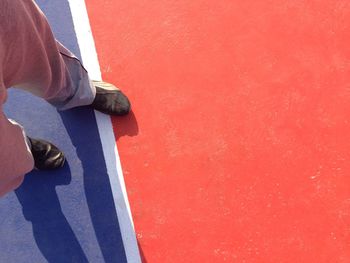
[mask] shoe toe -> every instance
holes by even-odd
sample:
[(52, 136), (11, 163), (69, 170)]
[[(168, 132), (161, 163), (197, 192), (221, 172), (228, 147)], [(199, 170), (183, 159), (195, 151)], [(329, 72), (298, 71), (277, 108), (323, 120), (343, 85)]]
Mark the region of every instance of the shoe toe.
[(39, 169), (40, 170), (51, 170), (60, 168), (64, 165), (65, 161), (65, 157), (64, 155), (56, 146), (49, 142), (43, 140), (39, 140), (30, 138), (32, 154), (35, 162), (35, 168)]
[(129, 101), (127, 97), (120, 91), (117, 91), (117, 97), (114, 104), (114, 110), (112, 111), (116, 112), (116, 115), (125, 115), (129, 113), (130, 111), (131, 106)]
[(106, 90), (96, 87), (96, 96), (94, 101), (92, 105), (94, 109), (107, 114), (120, 116), (128, 114), (130, 112), (131, 106), (129, 100), (126, 95), (125, 95), (119, 90)]
[(63, 153), (56, 147), (53, 145), (52, 144), (50, 148), (50, 152), (49, 150), (45, 156), (44, 154), (43, 161), (41, 167), (41, 169), (51, 170), (63, 167), (63, 166), (65, 162), (65, 157)]

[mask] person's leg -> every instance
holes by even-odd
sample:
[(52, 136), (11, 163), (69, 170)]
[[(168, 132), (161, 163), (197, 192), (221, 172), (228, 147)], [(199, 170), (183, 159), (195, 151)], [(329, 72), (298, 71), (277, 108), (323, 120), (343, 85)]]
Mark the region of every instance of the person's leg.
[[(0, 144), (1, 148), (0, 155), (0, 197), (19, 186), (23, 180), (23, 175), (33, 169), (34, 165), (34, 161), (30, 150), (26, 140), (21, 126), (13, 122), (9, 121), (3, 113), (1, 106), (0, 111)], [(2, 105), (6, 98), (6, 91), (1, 82), (1, 75), (0, 77), (0, 99)]]
[[(108, 93), (104, 88), (104, 83), (91, 81), (86, 71), (79, 60), (67, 49), (55, 39), (46, 18), (34, 1), (30, 0), (2, 0), (0, 3), (0, 32), (3, 43), (3, 49), (7, 51), (3, 54), (4, 58), (2, 63), (5, 65), (3, 74), (4, 82), (6, 88), (14, 86), (28, 91), (46, 100), (58, 108), (63, 110), (79, 106), (90, 105), (94, 108), (105, 113), (115, 115), (124, 115), (128, 113), (130, 109), (130, 104), (126, 96), (112, 84), (114, 91), (108, 90)], [(96, 86), (98, 90), (96, 93)]]
[(3, 112), (3, 105), (6, 101), (7, 97), (7, 92), (3, 73), (6, 66), (6, 48), (8, 45), (2, 40), (10, 33), (11, 29), (10, 27), (5, 27), (4, 24), (9, 25), (10, 23), (14, 23), (6, 14), (9, 10), (7, 1), (1, 1), (0, 4), (0, 135), (0, 145), (1, 149), (0, 154), (0, 197), (12, 190), (16, 188), (22, 183), (24, 174), (33, 169), (34, 165), (34, 161), (22, 127), (18, 124), (7, 119)]
[[(114, 87), (114, 91), (105, 91), (103, 82), (91, 82), (86, 71), (78, 59), (64, 47), (56, 41), (45, 17), (33, 0), (0, 0), (0, 6), (0, 135), (0, 145), (2, 149), (0, 156), (0, 196), (15, 188), (22, 182), (24, 174), (33, 168), (33, 154), (36, 165), (39, 156), (43, 163), (58, 154), (54, 147), (44, 141), (30, 141), (36, 144), (29, 149), (26, 143), (27, 138), (19, 125), (8, 121), (2, 111), (2, 105), (6, 100), (6, 88), (14, 86), (28, 91), (46, 100), (61, 110), (84, 105), (90, 105), (95, 109), (109, 114), (122, 115), (127, 114), (131, 108), (126, 96)], [(48, 153), (43, 157), (41, 153)], [(49, 164), (47, 168), (53, 168)]]
[(14, 86), (28, 91), (46, 100), (61, 109), (66, 109), (78, 106), (91, 104), (95, 97), (95, 89), (90, 80), (86, 71), (76, 57), (59, 43), (55, 39), (46, 18), (36, 4), (31, 0), (2, 0), (0, 4), (0, 19), (1, 37), (4, 50), (2, 64), (4, 65), (3, 72), (4, 85), (8, 88)]
[[(18, 187), (23, 180), (25, 174), (33, 169), (37, 161), (33, 159), (32, 147), (21, 126), (13, 121), (9, 121), (3, 113), (2, 106), (6, 101), (7, 93), (6, 89), (12, 86), (18, 86), (49, 101), (62, 107), (79, 93), (79, 88), (87, 83), (85, 96), (81, 96), (81, 100), (75, 99), (77, 104), (72, 106), (84, 105), (92, 102), (95, 96), (93, 87), (89, 85), (90, 82), (84, 69), (80, 66), (80, 72), (74, 71), (74, 63), (68, 68), (59, 50), (65, 51), (63, 47), (57, 44), (43, 15), (32, 0), (1, 0), (0, 5), (0, 135), (0, 144), (1, 148), (0, 157), (0, 197)], [(36, 153), (44, 152), (52, 145), (48, 144), (36, 151)], [(80, 78), (73, 79), (70, 74), (69, 69), (77, 76), (82, 73)], [(66, 57), (73, 62), (80, 63), (75, 58)], [(78, 85), (72, 82), (77, 81)]]

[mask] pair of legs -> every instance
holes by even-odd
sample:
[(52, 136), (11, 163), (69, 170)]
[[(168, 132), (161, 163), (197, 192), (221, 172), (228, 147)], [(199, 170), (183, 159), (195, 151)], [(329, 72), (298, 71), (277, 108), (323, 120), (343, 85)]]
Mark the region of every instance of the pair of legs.
[(126, 97), (120, 92), (105, 90), (102, 83), (93, 82), (89, 79), (88, 74), (76, 57), (55, 39), (48, 23), (44, 15), (33, 0), (0, 0), (0, 144), (1, 148), (0, 155), (0, 196), (16, 188), (22, 183), (24, 175), (34, 168), (33, 146), (27, 138), (21, 126), (13, 121), (7, 119), (3, 112), (3, 105), (6, 101), (8, 88), (17, 87), (28, 91), (46, 100), (59, 109), (66, 109), (86, 105), (91, 105), (96, 109), (108, 113), (126, 114), (129, 109), (124, 107), (128, 102)]

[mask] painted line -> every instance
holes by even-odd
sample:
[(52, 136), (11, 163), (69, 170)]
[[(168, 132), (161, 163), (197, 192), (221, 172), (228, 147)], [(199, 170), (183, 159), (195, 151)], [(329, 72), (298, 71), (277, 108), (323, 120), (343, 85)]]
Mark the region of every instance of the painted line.
[[(134, 228), (130, 207), (128, 199), (123, 175), (115, 137), (110, 117), (104, 114), (95, 111), (96, 118), (99, 131), (108, 173), (115, 205), (127, 260), (130, 263), (140, 263), (141, 261)], [(88, 71), (91, 79), (100, 80), (102, 79), (97, 54), (86, 7), (84, 0), (68, 0), (72, 14), (73, 22), (84, 66)]]

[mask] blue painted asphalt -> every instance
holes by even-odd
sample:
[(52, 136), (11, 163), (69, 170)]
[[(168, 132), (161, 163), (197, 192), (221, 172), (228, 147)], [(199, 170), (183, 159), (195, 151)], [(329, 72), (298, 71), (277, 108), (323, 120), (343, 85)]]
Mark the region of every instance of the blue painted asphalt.
[[(8, 102), (4, 105), (7, 116), (22, 124), (29, 135), (35, 138), (42, 138), (52, 141), (64, 151), (67, 158), (67, 163), (63, 169), (55, 172), (32, 172), (27, 175), (25, 181), (21, 187), (0, 200), (0, 262), (14, 263), (66, 262), (126, 262), (126, 259), (110, 185), (96, 123), (95, 116), (92, 110), (86, 107), (60, 112), (44, 101), (25, 92), (16, 90), (10, 90)], [(64, 0), (47, 1), (41, 0), (37, 2), (47, 16), (57, 38), (79, 57), (80, 55), (68, 3)]]

